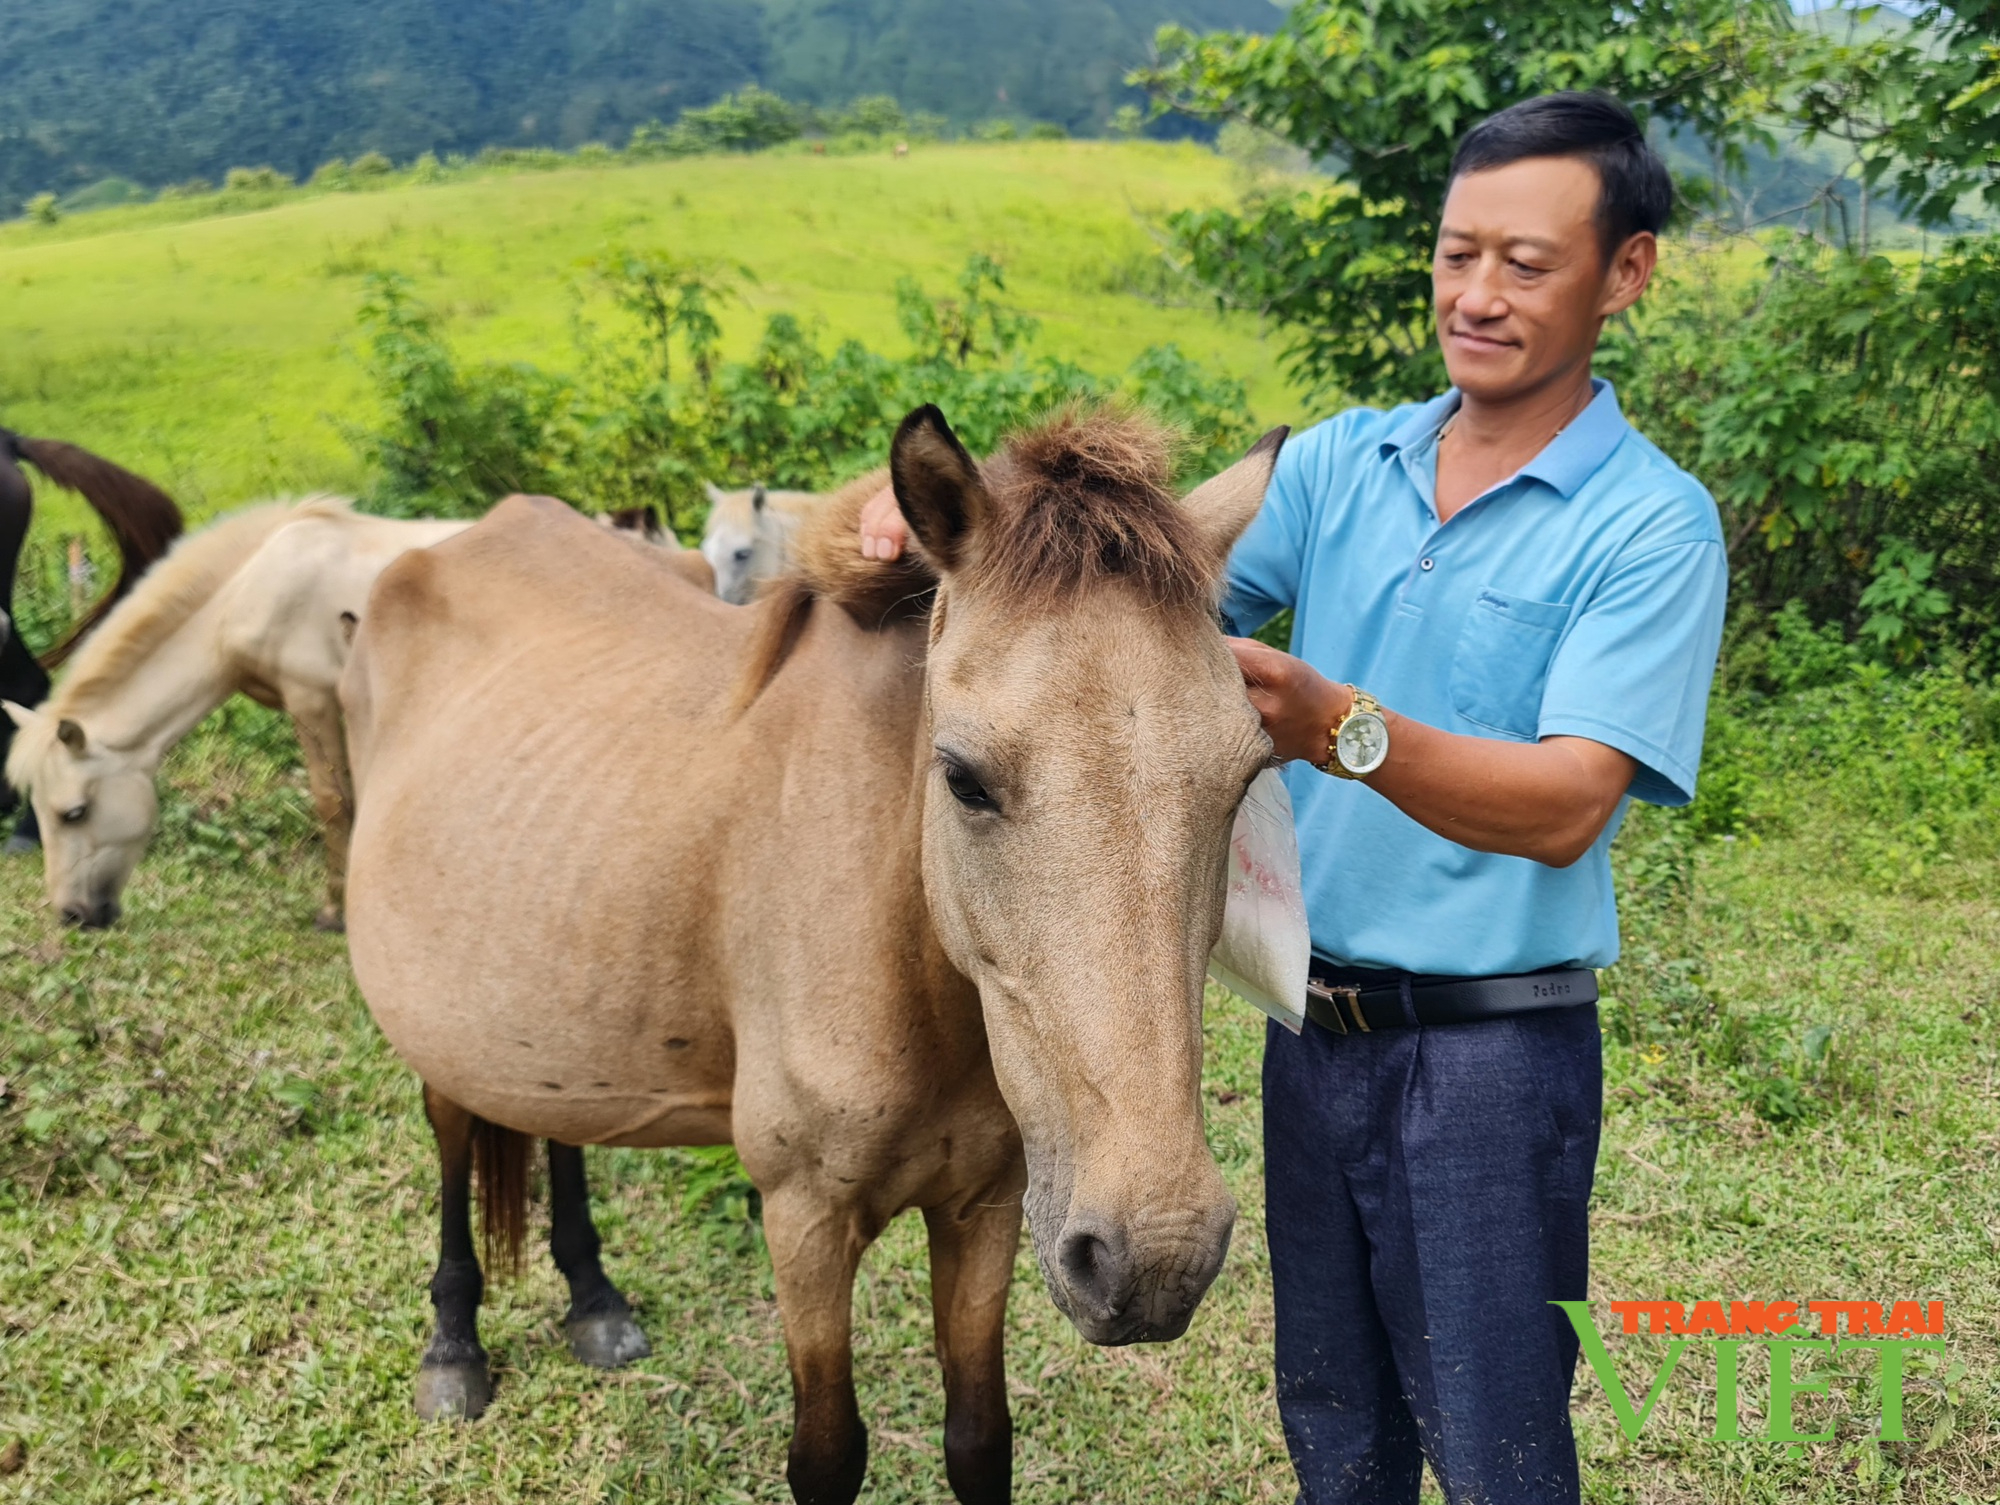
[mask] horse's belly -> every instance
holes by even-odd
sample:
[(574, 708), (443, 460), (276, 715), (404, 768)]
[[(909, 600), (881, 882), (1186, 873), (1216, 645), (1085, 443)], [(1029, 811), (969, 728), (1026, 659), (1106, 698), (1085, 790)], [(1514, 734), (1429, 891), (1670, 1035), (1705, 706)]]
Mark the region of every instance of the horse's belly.
[[(350, 949), (357, 979), (380, 1028), (398, 1054), (437, 1092), (495, 1124), (569, 1143), (673, 1144), (727, 1142), (736, 1057), (732, 1030), (699, 970), (685, 962), (679, 937), (663, 933), (644, 902), (612, 904), (591, 890), (616, 845), (571, 828), (574, 845), (530, 843), (507, 854), (516, 882), (504, 881), (501, 865), (450, 864), (451, 882), (425, 870), (442, 833), (433, 825), (428, 842), (358, 830), (348, 916)], [(578, 852), (590, 852), (598, 871), (586, 878)]]

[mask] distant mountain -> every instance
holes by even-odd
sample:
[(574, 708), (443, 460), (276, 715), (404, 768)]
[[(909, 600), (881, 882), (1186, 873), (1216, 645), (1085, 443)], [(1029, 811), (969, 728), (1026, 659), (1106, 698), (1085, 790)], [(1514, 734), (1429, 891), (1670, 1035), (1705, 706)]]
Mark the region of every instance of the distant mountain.
[(997, 114), (1056, 121), (1075, 131), (1096, 129), (1125, 98), (1120, 77), (1145, 58), (1156, 26), (1174, 19), (1201, 29), (1271, 29), (1280, 14), (1270, 0), (0, 0), (0, 217), (35, 191), (65, 192), (114, 174), (154, 186), (265, 163), (299, 176), (328, 158), (378, 150), (396, 159), (497, 145), (619, 142), (640, 121), (673, 116), (748, 82), (828, 105), (879, 92), (963, 123)]
[(1057, 122), (1078, 133), (1096, 131), (1118, 105), (1141, 97), (1123, 86), (1123, 75), (1148, 58), (1157, 27), (1172, 20), (1198, 30), (1273, 31), (1282, 15), (1272, 0), (891, 0), (764, 0), (768, 57), (764, 82), (781, 94), (821, 104), (840, 103), (864, 93), (891, 93), (908, 108), (933, 111), (960, 122), (1007, 114)]

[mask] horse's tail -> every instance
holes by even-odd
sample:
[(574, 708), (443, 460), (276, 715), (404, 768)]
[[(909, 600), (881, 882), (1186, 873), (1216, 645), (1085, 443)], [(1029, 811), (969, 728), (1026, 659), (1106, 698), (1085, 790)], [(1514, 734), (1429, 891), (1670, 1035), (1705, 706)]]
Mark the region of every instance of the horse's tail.
[(14, 454), (33, 463), (51, 482), (82, 495), (110, 528), (121, 555), (120, 573), (113, 587), (39, 660), (46, 669), (60, 665), (183, 531), (183, 519), (172, 498), (150, 482), (82, 448), (60, 441), (6, 435), (4, 439)]
[(518, 1272), (526, 1224), (532, 1142), (529, 1136), (474, 1117), (472, 1141), (474, 1172), (478, 1187), (486, 1266), (496, 1271), (503, 1260), (506, 1271)]

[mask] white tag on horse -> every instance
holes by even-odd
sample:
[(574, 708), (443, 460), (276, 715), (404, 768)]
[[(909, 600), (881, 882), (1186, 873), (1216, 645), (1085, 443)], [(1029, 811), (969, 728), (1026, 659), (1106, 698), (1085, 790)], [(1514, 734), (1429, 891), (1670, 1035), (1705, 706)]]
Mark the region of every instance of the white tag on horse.
[(1297, 1034), (1303, 1027), (1311, 943), (1302, 890), (1300, 861), (1291, 800), (1278, 771), (1268, 768), (1252, 781), (1237, 811), (1230, 844), (1226, 906), (1221, 935), (1209, 958), (1208, 975)]

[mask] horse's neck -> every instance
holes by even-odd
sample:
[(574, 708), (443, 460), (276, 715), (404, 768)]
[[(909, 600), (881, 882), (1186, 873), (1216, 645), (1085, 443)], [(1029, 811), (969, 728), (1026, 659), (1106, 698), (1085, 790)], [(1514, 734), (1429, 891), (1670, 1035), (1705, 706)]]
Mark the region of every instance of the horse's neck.
[[(880, 917), (895, 934), (917, 947), (917, 972), (928, 978), (956, 978), (935, 930), (922, 882), (923, 796), (932, 755), (923, 694), (928, 632), (920, 619), (869, 631), (855, 626), (838, 604), (818, 601), (797, 648), (779, 672), (779, 680), (791, 679), (795, 693), (782, 697), (776, 734), (812, 750), (802, 755), (801, 765), (823, 770), (830, 783), (823, 795), (860, 811), (856, 838), (879, 843), (880, 898), (894, 911)], [(826, 749), (842, 744), (839, 754), (829, 757)]]
[(149, 766), (157, 767), (170, 748), (243, 685), (241, 676), (219, 650), (220, 601), (211, 600), (181, 622), (130, 667), (120, 680), (95, 692), (71, 711), (93, 739), (135, 755)]

